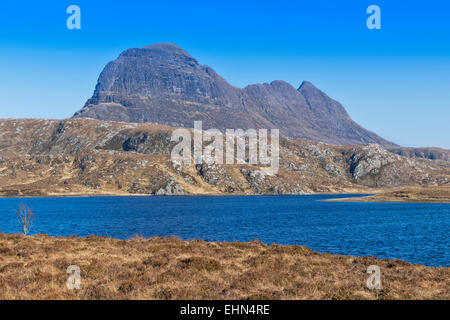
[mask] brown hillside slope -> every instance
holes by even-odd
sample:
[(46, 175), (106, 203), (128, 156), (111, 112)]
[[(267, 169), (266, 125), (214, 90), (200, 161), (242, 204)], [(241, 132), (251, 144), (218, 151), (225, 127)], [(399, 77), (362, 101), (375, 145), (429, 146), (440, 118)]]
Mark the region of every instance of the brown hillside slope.
[(450, 162), (407, 158), (389, 152), (377, 145), (345, 146), (333, 146), (302, 140), (280, 138), (280, 168), (276, 176), (266, 175), (260, 166), (236, 165), (193, 165), (186, 167), (174, 167), (169, 156), (174, 143), (170, 141), (173, 128), (161, 125), (111, 122), (86, 119), (54, 120), (20, 119), (0, 120), (0, 195), (9, 196), (38, 195), (149, 194), (167, 195), (180, 194), (294, 194), (348, 192), (372, 192), (379, 189), (407, 186), (447, 185), (450, 181)]

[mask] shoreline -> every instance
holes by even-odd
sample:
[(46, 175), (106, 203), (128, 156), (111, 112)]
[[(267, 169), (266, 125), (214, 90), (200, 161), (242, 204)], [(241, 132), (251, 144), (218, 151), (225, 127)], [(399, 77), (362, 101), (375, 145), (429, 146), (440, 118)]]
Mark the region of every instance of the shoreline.
[[(429, 267), (400, 260), (371, 257), (357, 257), (315, 252), (304, 246), (267, 245), (256, 240), (249, 242), (208, 242), (201, 240), (183, 241), (177, 238), (135, 238), (124, 240), (95, 236), (83, 237), (53, 237), (46, 235), (25, 236), (17, 234), (0, 234), (0, 269), (2, 276), (0, 290), (0, 299), (79, 299), (102, 300), (109, 299), (196, 300), (200, 299), (231, 300), (259, 299), (266, 300), (309, 299), (441, 299), (450, 300), (448, 289), (450, 274), (450, 267)], [(66, 270), (70, 265), (79, 266), (81, 273), (81, 290), (69, 290), (65, 287), (68, 276)], [(381, 290), (368, 289), (366, 283), (369, 276), (366, 269), (372, 264), (380, 267), (382, 278)]]
[(0, 199), (4, 198), (8, 199), (21, 198), (76, 198), (99, 197), (166, 197), (168, 198), (173, 197), (177, 198), (178, 197), (272, 197), (281, 196), (279, 197), (288, 196), (304, 196), (325, 195), (334, 196), (339, 195), (348, 196), (355, 195), (355, 197), (364, 196), (368, 194), (364, 192), (358, 193), (330, 193), (325, 193), (296, 194), (259, 194), (237, 193), (230, 194), (220, 193), (197, 194), (175, 195), (165, 195), (143, 194), (119, 194), (121, 193), (113, 194), (72, 194), (50, 195), (29, 195), (7, 196), (0, 195)]
[(419, 203), (428, 204), (450, 204), (450, 185), (445, 187), (445, 186), (417, 187), (408, 187), (382, 191), (373, 195), (361, 196), (363, 197), (348, 198), (328, 199), (324, 201), (341, 202), (350, 202), (373, 203), (414, 203), (421, 204)]
[(434, 199), (421, 198), (415, 199), (392, 196), (390, 197), (385, 195), (390, 192), (388, 192), (370, 193), (363, 192), (359, 193), (322, 193), (300, 194), (248, 194), (244, 193), (240, 194), (225, 194), (221, 193), (215, 194), (197, 194), (175, 195), (134, 194), (78, 194), (44, 195), (29, 195), (7, 196), (0, 195), (0, 199), (27, 199), (40, 198), (44, 199), (59, 198), (80, 198), (103, 197), (165, 197), (169, 198), (174, 197), (176, 198), (181, 197), (274, 197), (303, 196), (328, 195), (332, 197), (337, 196), (347, 196), (349, 197), (339, 198), (321, 199), (316, 201), (335, 202), (382, 203), (396, 203), (437, 204), (450, 204), (450, 197), (436, 200)]
[(446, 201), (442, 201), (420, 200), (394, 200), (396, 199), (389, 200), (387, 199), (381, 200), (376, 196), (378, 195), (371, 195), (373, 196), (368, 196), (349, 198), (327, 199), (321, 201), (334, 202), (343, 202), (366, 203), (381, 203), (388, 204), (386, 203), (401, 204), (450, 204), (450, 200)]

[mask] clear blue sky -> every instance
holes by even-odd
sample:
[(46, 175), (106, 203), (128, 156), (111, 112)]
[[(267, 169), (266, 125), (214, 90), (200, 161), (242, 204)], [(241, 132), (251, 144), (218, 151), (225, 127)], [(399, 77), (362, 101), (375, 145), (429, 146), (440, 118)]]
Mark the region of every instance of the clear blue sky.
[[(173, 42), (183, 47), (203, 64), (208, 64), (233, 85), (241, 87), (251, 84), (283, 79), (298, 87), (302, 80), (308, 80), (344, 105), (354, 120), (384, 137), (405, 146), (438, 146), (450, 149), (450, 0), (407, 1), (351, 0), (333, 1), (329, 0), (225, 1), (143, 1), (139, 0), (111, 1), (57, 0), (51, 1), (3, 1), (0, 7), (0, 118), (32, 117), (47, 118), (66, 118), (82, 107), (93, 91), (99, 74), (107, 62), (114, 59), (125, 49), (160, 42)], [(82, 13), (82, 29), (69, 31), (66, 27), (66, 8), (73, 3), (81, 7)], [(366, 26), (366, 8), (373, 3), (381, 7), (382, 30), (368, 30)]]

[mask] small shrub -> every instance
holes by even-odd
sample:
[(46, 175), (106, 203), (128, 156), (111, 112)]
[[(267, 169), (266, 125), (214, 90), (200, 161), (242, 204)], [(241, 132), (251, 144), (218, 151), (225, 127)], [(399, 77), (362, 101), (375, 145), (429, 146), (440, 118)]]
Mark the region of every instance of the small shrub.
[(18, 221), (22, 228), (24, 235), (27, 235), (30, 231), (34, 221), (35, 217), (35, 212), (34, 214), (32, 207), (28, 207), (24, 204), (22, 202), (19, 206), (18, 212), (17, 210), (16, 212), (16, 216)]

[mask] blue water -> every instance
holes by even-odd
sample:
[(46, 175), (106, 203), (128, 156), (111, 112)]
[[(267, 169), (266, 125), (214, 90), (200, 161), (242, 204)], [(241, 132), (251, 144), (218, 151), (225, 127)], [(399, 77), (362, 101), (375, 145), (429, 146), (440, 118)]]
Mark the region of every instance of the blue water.
[(78, 198), (0, 198), (0, 231), (4, 233), (19, 233), (20, 229), (14, 213), (21, 201), (33, 208), (37, 215), (31, 233), (44, 233), (56, 236), (76, 235), (80, 236), (97, 235), (126, 239), (137, 235), (146, 237), (174, 235), (183, 239), (202, 239), (210, 241), (249, 241), (256, 238), (266, 243), (291, 244), (305, 245), (316, 251), (358, 256), (375, 256), (383, 258), (395, 258), (431, 266), (449, 266), (450, 258), (449, 242), (450, 220), (450, 204), (418, 204), (323, 202), (318, 200), (328, 198), (336, 198), (341, 196), (314, 195), (310, 196), (189, 197), (100, 197)]

